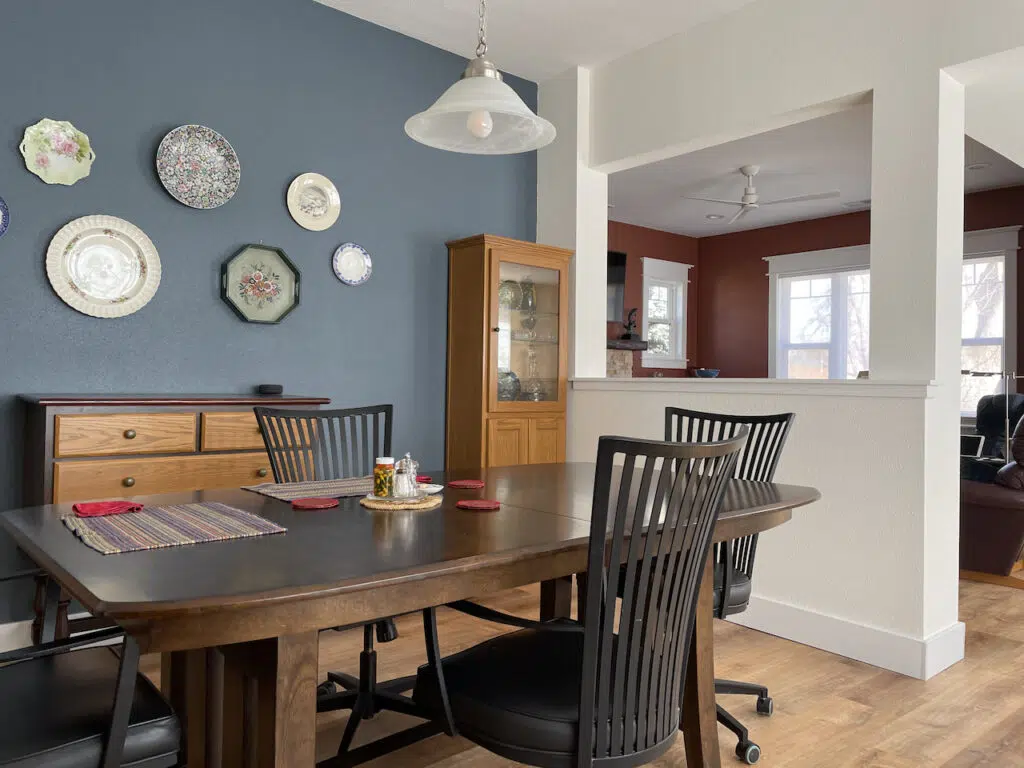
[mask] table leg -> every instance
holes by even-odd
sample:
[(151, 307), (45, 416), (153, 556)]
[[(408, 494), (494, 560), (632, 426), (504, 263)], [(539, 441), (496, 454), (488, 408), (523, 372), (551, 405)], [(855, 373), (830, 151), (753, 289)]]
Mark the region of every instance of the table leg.
[(208, 655), (214, 651), (195, 650), (164, 653), (161, 659), (161, 689), (177, 714), (183, 727), (184, 763), (191, 768), (207, 768), (216, 764), (210, 760), (208, 735), (208, 718), (212, 711)]
[(571, 575), (541, 582), (540, 615), (540, 621), (548, 621), (558, 618), (571, 618), (571, 613), (573, 582)]
[(686, 754), (686, 764), (691, 768), (721, 768), (714, 684), (713, 613), (713, 559), (709, 553), (701, 584), (696, 609), (694, 630), (692, 635), (683, 700), (683, 714), (680, 728), (683, 732)]
[(223, 765), (250, 768), (312, 768), (315, 762), (316, 716), (316, 691), (318, 668), (318, 634), (314, 631), (224, 647)]

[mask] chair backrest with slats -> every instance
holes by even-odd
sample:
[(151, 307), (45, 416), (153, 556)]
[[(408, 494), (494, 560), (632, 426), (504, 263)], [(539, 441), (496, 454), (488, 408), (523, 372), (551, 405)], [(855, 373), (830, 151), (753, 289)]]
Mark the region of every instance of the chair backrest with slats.
[[(671, 746), (679, 730), (681, 699), (698, 592), (723, 494), (746, 435), (742, 433), (719, 443), (683, 444), (602, 436), (599, 442), (592, 515), (585, 616), (578, 766), (638, 765), (655, 759)], [(620, 580), (623, 585), (621, 604), (617, 606)]]
[[(719, 441), (731, 437), (744, 428), (749, 432), (747, 441), (737, 460), (735, 474), (737, 479), (765, 482), (772, 482), (795, 415), (791, 412), (763, 416), (718, 414), (671, 407), (667, 407), (665, 415), (665, 438), (670, 441), (683, 442)], [(758, 536), (754, 534), (716, 547), (716, 561), (723, 565), (731, 561), (733, 570), (752, 578)], [(724, 589), (727, 593), (731, 583), (731, 571), (724, 569)], [(719, 602), (719, 615), (724, 615), (729, 604), (728, 600), (722, 598)]]
[(377, 456), (390, 455), (393, 405), (376, 405), (358, 408), (312, 411), (259, 407), (253, 408), (271, 461), (275, 482), (302, 482), (316, 480), (331, 480), (372, 475)]

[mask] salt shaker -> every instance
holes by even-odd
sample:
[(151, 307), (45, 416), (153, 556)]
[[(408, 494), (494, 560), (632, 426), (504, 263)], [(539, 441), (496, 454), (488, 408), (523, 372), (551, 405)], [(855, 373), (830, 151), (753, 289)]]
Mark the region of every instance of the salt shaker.
[(412, 459), (411, 453), (406, 453), (404, 457), (398, 461), (396, 465), (395, 488), (395, 497), (406, 498), (416, 497), (419, 491), (418, 484), (416, 479), (419, 471), (419, 463)]

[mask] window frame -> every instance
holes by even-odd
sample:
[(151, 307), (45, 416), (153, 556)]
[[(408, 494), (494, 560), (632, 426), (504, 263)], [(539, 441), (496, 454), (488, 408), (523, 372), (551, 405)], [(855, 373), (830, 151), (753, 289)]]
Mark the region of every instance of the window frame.
[(644, 257), (642, 261), (642, 285), (641, 328), (642, 338), (649, 339), (648, 299), (651, 286), (663, 285), (669, 288), (670, 320), (669, 318), (671, 354), (667, 356), (655, 354), (646, 349), (641, 355), (641, 366), (645, 368), (686, 369), (689, 364), (687, 353), (689, 271), (693, 265), (683, 263)]
[[(783, 277), (801, 277), (838, 272), (865, 270), (870, 274), (870, 244), (819, 251), (785, 254), (763, 258), (768, 265), (769, 291), (768, 346), (769, 377), (779, 378), (778, 352), (779, 348), (780, 300), (779, 279)], [(963, 261), (1000, 256), (1004, 257), (1004, 305), (1003, 366), (1005, 371), (1015, 371), (1017, 364), (1017, 258), (1021, 225), (984, 230), (964, 232)], [(960, 347), (973, 344), (994, 343), (995, 339), (965, 339), (961, 336)], [(1016, 381), (1010, 381), (1010, 392), (1017, 392)], [(965, 424), (975, 414), (962, 413)], [(830, 354), (830, 376), (832, 363)]]
[[(848, 339), (848, 277), (859, 274), (870, 275), (870, 269), (851, 268), (826, 272), (814, 272), (807, 274), (791, 274), (779, 275), (776, 281), (778, 294), (775, 351), (775, 364), (778, 370), (785, 369), (787, 374), (778, 378), (788, 378), (788, 351), (793, 350), (827, 350), (829, 354), (829, 379), (846, 380), (853, 378), (847, 375), (846, 368), (847, 363), (846, 346)], [(822, 279), (826, 277), (831, 279), (830, 301), (832, 306), (830, 316), (830, 338), (828, 342), (811, 342), (795, 343), (784, 339), (781, 331), (789, 328), (791, 297), (789, 293), (790, 279)]]

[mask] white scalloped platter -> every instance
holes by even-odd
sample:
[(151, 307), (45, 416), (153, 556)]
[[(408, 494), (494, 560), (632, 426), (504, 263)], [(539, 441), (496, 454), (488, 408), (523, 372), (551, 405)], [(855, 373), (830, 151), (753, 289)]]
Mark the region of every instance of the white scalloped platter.
[(157, 250), (146, 234), (130, 222), (112, 216), (94, 215), (73, 220), (62, 228), (52, 239), (46, 254), (47, 275), (57, 295), (75, 310), (94, 317), (113, 318), (129, 315), (144, 307), (156, 293), (161, 278), (161, 264)]

